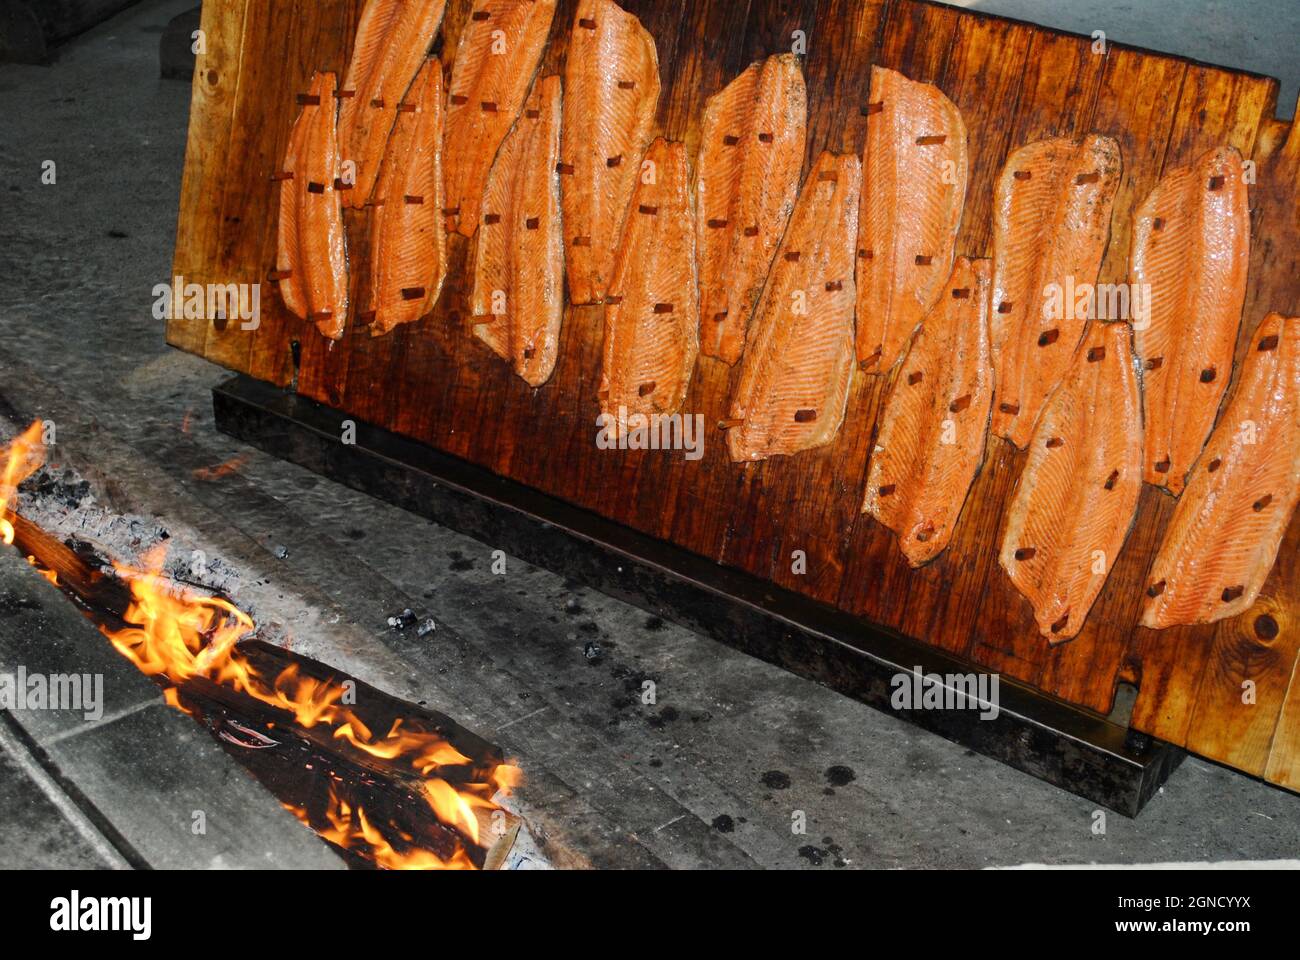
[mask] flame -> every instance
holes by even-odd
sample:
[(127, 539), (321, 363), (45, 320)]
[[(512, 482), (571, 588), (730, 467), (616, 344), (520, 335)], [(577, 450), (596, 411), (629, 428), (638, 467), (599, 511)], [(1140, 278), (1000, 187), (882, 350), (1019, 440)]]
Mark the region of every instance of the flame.
[(15, 532), (11, 522), (3, 516), (19, 485), (44, 463), (46, 448), (43, 440), (44, 430), (43, 421), (34, 422), (5, 448), (3, 453), (4, 467), (0, 474), (0, 538), (6, 546), (13, 543)]
[[(252, 618), (229, 601), (191, 591), (164, 574), (165, 545), (146, 553), (140, 568), (113, 562), (118, 577), (129, 586), (132, 599), (123, 619), (129, 625), (119, 630), (100, 624), (100, 631), (145, 675), (164, 678), (179, 686), (199, 676), (228, 687), (286, 713), (303, 728), (327, 725), (335, 737), (376, 758), (406, 763), (419, 774), (430, 812), (465, 839), (446, 859), (419, 846), (416, 839), (392, 825), (378, 826), (362, 808), (339, 797), (331, 787), (325, 818), (330, 826), (312, 825), (305, 811), (289, 808), (328, 841), (363, 854), (379, 866), (394, 869), (475, 869), (466, 844), (482, 847), (478, 812), (499, 810), (493, 797), (507, 794), (522, 778), (517, 766), (498, 764), (480, 782), (452, 784), (440, 772), (446, 767), (470, 767), (473, 762), (436, 733), (404, 728), (400, 718), (380, 737), (344, 702), (349, 690), (339, 682), (303, 676), (295, 664), (270, 677), (262, 675), (236, 646), (256, 629)], [(0, 453), (0, 535), (8, 545), (16, 534), (5, 513), (18, 485), (44, 463), (43, 423), (37, 421)], [(195, 472), (201, 479), (213, 479), (238, 470), (248, 458), (241, 455), (222, 465)], [(175, 686), (163, 690), (168, 705), (188, 713)], [(57, 575), (31, 556), (26, 559), (57, 586)]]
[[(133, 600), (124, 618), (131, 626), (118, 630), (100, 627), (117, 649), (148, 676), (162, 675), (178, 685), (200, 675), (286, 712), (304, 729), (323, 724), (331, 728), (334, 736), (379, 759), (405, 761), (421, 775), (427, 803), (441, 822), (458, 830), (472, 844), (482, 846), (477, 811), (499, 809), (492, 797), (507, 792), (520, 781), (518, 768), (508, 764), (497, 765), (484, 781), (454, 787), (438, 774), (443, 766), (469, 765), (473, 762), (436, 734), (404, 729), (400, 717), (383, 736), (377, 736), (343, 701), (347, 691), (341, 683), (302, 676), (297, 665), (290, 665), (273, 678), (263, 676), (241, 654), (235, 645), (256, 628), (249, 616), (224, 599), (194, 594), (161, 572), (166, 551), (158, 548), (146, 555), (143, 569), (114, 564), (119, 576), (129, 584)], [(381, 866), (419, 869), (474, 867), (463, 846), (448, 860), (413, 845), (411, 837), (401, 838), (413, 849), (400, 853), (363, 811), (332, 795), (326, 816), (332, 826), (319, 831), (324, 838), (348, 849), (363, 848), (369, 858)], [(180, 706), (174, 697), (167, 702)]]
[(34, 555), (27, 555), (26, 560), (36, 571), (39, 574), (55, 586), (61, 586), (56, 571), (47, 568), (40, 564)]
[[(374, 825), (361, 808), (355, 808), (336, 794), (332, 787), (325, 815), (331, 826), (318, 831), (323, 838), (344, 848), (355, 850), (364, 847), (368, 857), (378, 866), (385, 869), (416, 870), (475, 870), (475, 865), (463, 848), (458, 848), (449, 859), (444, 860), (433, 852), (415, 847), (415, 837), (400, 832), (399, 837), (408, 850), (398, 851), (383, 832)], [(287, 805), (288, 810), (305, 823), (310, 824), (304, 811)]]

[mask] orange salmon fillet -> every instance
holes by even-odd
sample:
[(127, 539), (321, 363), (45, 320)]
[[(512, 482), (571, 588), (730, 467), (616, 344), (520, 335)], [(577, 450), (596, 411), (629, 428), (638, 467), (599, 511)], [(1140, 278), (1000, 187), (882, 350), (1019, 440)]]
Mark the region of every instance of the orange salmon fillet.
[(459, 40), (453, 65), (447, 113), (445, 167), (448, 229), (471, 237), (479, 226), (480, 212), (488, 176), (502, 143), (518, 118), (538, 67), (555, 12), (556, 0), (476, 0), (469, 20)]
[(1254, 335), (1228, 405), (1193, 468), (1150, 571), (1141, 623), (1156, 630), (1176, 624), (1208, 623), (1245, 612), (1255, 603), (1272, 567), (1300, 495), (1300, 320), (1270, 313)]
[(336, 189), (339, 165), (335, 98), (336, 76), (330, 72), (314, 74), (307, 101), (294, 125), (283, 167), (285, 179), (281, 180), (276, 262), (281, 294), (288, 309), (296, 315), (315, 324), (324, 337), (341, 339), (348, 314), (348, 266), (340, 190)]
[(1250, 212), (1241, 156), (1234, 148), (1226, 147), (1204, 153), (1194, 164), (1168, 173), (1136, 211), (1130, 278), (1133, 284), (1150, 286), (1150, 316), (1135, 325), (1137, 352), (1142, 363), (1146, 416), (1144, 474), (1146, 481), (1178, 495), (1210, 432), (1228, 386), (1246, 293), (1250, 250)]
[(946, 287), (946, 293), (926, 316), (903, 360), (901, 370), (890, 389), (871, 460), (863, 509), (897, 534), (899, 546), (913, 567), (921, 566), (945, 550), (984, 456), (993, 392), (993, 375), (988, 314), (991, 262), (958, 257)]
[(381, 336), (400, 324), (413, 322), (431, 311), (440, 294), (447, 271), (447, 245), (441, 217), (442, 203), (441, 159), (443, 124), (442, 64), (433, 57), (427, 61), (404, 99), (388, 147), (375, 193), (371, 247), (370, 296), (375, 314), (370, 326), (371, 336)]
[(873, 373), (889, 371), (901, 357), (915, 328), (942, 296), (951, 268), (966, 195), (968, 175), (967, 130), (958, 108), (935, 86), (910, 80), (895, 71), (872, 66), (857, 255), (857, 356), (863, 370)]
[(731, 402), (727, 438), (732, 461), (756, 461), (779, 455), (790, 455), (832, 442), (844, 420), (854, 364), (854, 309), (853, 246), (856, 235), (861, 171), (859, 158), (823, 153), (817, 160), (802, 191), (758, 307), (742, 363), (740, 379)]
[(652, 144), (646, 156), (658, 171), (653, 183), (638, 182), (617, 255), (605, 307), (603, 361), (598, 394), (602, 411), (619, 437), (627, 429), (629, 417), (677, 413), (684, 402), (699, 348), (699, 322), (693, 206), (685, 144), (660, 139)]
[(558, 171), (562, 102), (561, 77), (552, 75), (539, 81), (518, 123), (503, 145), (488, 179), (482, 222), (477, 235), (471, 305), (474, 316), (490, 318), (475, 325), (474, 334), (511, 365), (516, 374), (536, 388), (548, 381), (556, 364), (563, 309), (563, 242)]
[(441, 25), (445, 8), (445, 0), (367, 0), (360, 19), (355, 43), (340, 96), (339, 129), (341, 160), (354, 165), (351, 188), (347, 192), (347, 206), (360, 209), (371, 199), (389, 136), (396, 119), (398, 106), (421, 67)]
[(655, 42), (636, 17), (609, 0), (579, 0), (566, 57), (563, 131), (561, 144), (562, 206), (566, 237), (565, 251), (570, 302), (577, 304), (602, 303), (609, 284), (616, 250), (631, 197), (642, 171), (642, 160), (649, 144), (661, 87)]
[(797, 59), (788, 53), (753, 64), (705, 105), (696, 183), (701, 312), (701, 351), (733, 365), (742, 354), (750, 320), (799, 193), (807, 136), (807, 103), (805, 82)]
[[(1028, 443), (1047, 398), (1066, 374), (1092, 311), (1092, 302), (1068, 297), (1069, 291), (1095, 286), (1109, 236), (1112, 206), (1120, 175), (1121, 161), (1118, 144), (1111, 138), (1091, 135), (1078, 142), (1059, 138), (1035, 142), (1010, 154), (997, 184), (995, 202), (992, 325), (996, 373), (996, 392), (992, 431), (1022, 448)], [(1048, 290), (1060, 291), (1057, 311)]]
[(1131, 347), (1131, 330), (1127, 323), (1094, 323), (1073, 357), (1064, 381), (1048, 402), (1032, 439), (1027, 463), (1017, 483), (1008, 514), (999, 560), (1017, 589), (1030, 601), (1041, 634), (1054, 643), (1072, 638), (1080, 631), (1132, 527), (1141, 486), (1142, 419), (1140, 390)]

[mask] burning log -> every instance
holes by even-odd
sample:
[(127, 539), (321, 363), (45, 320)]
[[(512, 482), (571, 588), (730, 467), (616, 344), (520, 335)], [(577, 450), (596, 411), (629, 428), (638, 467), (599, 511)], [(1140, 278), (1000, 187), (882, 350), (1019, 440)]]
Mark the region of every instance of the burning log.
[(195, 595), (164, 574), (157, 556), (142, 571), (107, 561), (90, 543), (60, 541), (6, 507), (18, 483), (38, 468), (41, 453), (22, 441), (15, 443), (0, 482), (0, 532), (48, 578), (77, 603), (122, 654), (163, 687), (167, 702), (203, 723), (219, 743), (290, 810), (355, 864), (363, 861), (390, 868), (482, 868), (502, 861), (518, 825), (492, 798), (516, 781), (517, 769), (506, 763), (499, 749), (440, 713), (409, 704), (311, 659), (256, 639), (254, 621), (223, 597)]
[[(348, 850), (350, 836), (344, 823), (345, 811), (365, 811), (365, 823), (371, 825), (372, 847), (380, 843), (374, 824), (383, 824), (384, 841), (395, 848), (379, 859), (419, 858), (422, 851), (430, 851), (444, 864), (456, 864), (462, 855), (475, 867), (483, 867), (489, 852), (479, 841), (484, 835), (507, 832), (512, 819), (481, 808), (450, 809), (437, 820), (430, 816), (431, 801), (457, 805), (456, 790), (491, 781), (492, 772), (504, 761), (500, 750), (440, 714), (398, 700), (357, 681), (353, 711), (374, 729), (400, 729), (410, 734), (433, 736), (444, 740), (466, 759), (465, 763), (439, 765), (437, 795), (431, 798), (429, 780), (404, 761), (362, 749), (322, 725), (310, 727), (285, 722), (284, 712), (201, 676), (175, 687), (179, 707), (203, 723), (227, 751), (302, 820), (335, 845)], [(264, 676), (282, 676), (289, 670), (323, 685), (341, 682), (336, 673), (318, 662), (257, 640), (240, 642), (236, 649)], [(357, 821), (358, 833), (365, 839), (366, 828)]]
[(12, 544), (23, 555), (34, 559), (48, 576), (89, 615), (93, 615), (115, 628), (126, 626), (123, 617), (131, 602), (131, 592), (128, 584), (112, 575), (110, 564), (100, 559), (92, 546), (83, 542), (70, 546), (51, 536), (35, 524), (8, 510), (1, 510), (0, 519), (8, 523), (13, 532)]

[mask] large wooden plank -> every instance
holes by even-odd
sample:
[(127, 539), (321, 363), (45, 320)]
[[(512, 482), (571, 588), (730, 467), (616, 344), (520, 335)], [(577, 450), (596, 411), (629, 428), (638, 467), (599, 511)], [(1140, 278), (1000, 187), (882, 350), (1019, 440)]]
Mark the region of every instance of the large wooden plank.
[[(856, 373), (854, 377), (848, 419), (836, 443), (840, 465), (832, 481), (842, 502), (827, 540), (809, 540), (817, 549), (808, 551), (809, 575), (826, 580), (823, 589), (812, 594), (820, 599), (839, 600), (877, 622), (898, 628), (915, 577), (896, 547), (892, 533), (872, 519), (861, 514), (862, 492), (880, 410), (893, 376)], [(938, 82), (948, 69), (961, 19), (953, 8), (930, 5), (894, 4), (889, 8), (879, 39), (875, 64), (927, 82)], [(865, 114), (870, 92), (869, 83), (857, 92), (853, 147), (860, 154), (865, 144)], [(834, 570), (839, 576), (834, 580), (822, 572), (828, 565), (827, 549), (832, 546), (843, 554)], [(781, 559), (788, 567), (790, 550), (783, 551)], [(796, 586), (788, 575), (785, 585)]]
[[(732, 465), (717, 421), (725, 417), (738, 371), (708, 357), (699, 360), (683, 412), (705, 418), (704, 457), (688, 462), (680, 451), (604, 451), (595, 444), (603, 313), (600, 307), (567, 308), (556, 372), (545, 386), (530, 389), (472, 335), (468, 303), (470, 242), (451, 237), (448, 284), (431, 314), (380, 339), (351, 321), (343, 340), (332, 344), (285, 310), (266, 275), (274, 261), (276, 184), (270, 181), (312, 70), (345, 70), (363, 0), (206, 0), (203, 13), (208, 45), (196, 71), (175, 266), (192, 283), (262, 282), (262, 323), (253, 331), (183, 319), (168, 322), (169, 343), (281, 385), (294, 377), (292, 344), (298, 344), (298, 391), (692, 550), (961, 655), (1096, 712), (1109, 711), (1117, 681), (1136, 683), (1135, 727), (1293, 787), (1300, 778), (1300, 690), (1295, 682), (1299, 528), (1294, 523), (1257, 609), (1225, 624), (1153, 632), (1135, 628), (1144, 575), (1173, 509), (1171, 497), (1145, 489), (1133, 530), (1083, 631), (1073, 642), (1050, 648), (1036, 632), (1029, 608), (996, 564), (1003, 514), (1024, 455), (993, 438), (948, 550), (919, 571), (907, 567), (890, 532), (857, 510), (886, 379), (855, 374), (846, 423), (832, 445), (760, 464)], [(1100, 132), (1118, 138), (1125, 160), (1101, 281), (1125, 280), (1134, 209), (1164, 171), (1226, 141), (1257, 162), (1258, 180), (1251, 193), (1255, 241), (1242, 344), (1267, 310), (1300, 313), (1299, 145), (1292, 126), (1273, 120), (1274, 81), (1112, 44), (1101, 52), (1091, 40), (921, 0), (620, 0), (654, 35), (664, 84), (654, 133), (685, 141), (694, 157), (703, 103), (754, 60), (795, 49), (802, 54), (810, 102), (809, 159), (822, 149), (859, 152), (863, 145), (871, 63), (880, 63), (939, 86), (960, 108), (970, 133), (971, 176), (957, 252), (977, 257), (991, 254), (993, 184), (1010, 150), (1040, 137)], [(365, 310), (368, 212), (347, 211), (354, 311)], [(578, 0), (561, 0), (539, 75), (561, 74)], [(474, 0), (451, 0), (436, 47), (447, 72)], [(1240, 703), (1242, 681), (1255, 682), (1255, 704)]]
[[(746, 49), (749, 2), (726, 5), (686, 3), (675, 46), (675, 76), (661, 114), (664, 136), (685, 142), (690, 157), (697, 155), (702, 115), (706, 100), (727, 85), (748, 63)], [(600, 493), (601, 512), (644, 532), (659, 536), (668, 535), (672, 508), (684, 487), (698, 482), (699, 461), (687, 461), (684, 453), (648, 453), (629, 454), (625, 462), (633, 471)], [(701, 409), (709, 396), (721, 396), (727, 368), (713, 359), (702, 357), (696, 367), (682, 410), (688, 418), (699, 414), (704, 428), (700, 441), (716, 448), (715, 454), (723, 452), (723, 436), (715, 427), (719, 414), (711, 417)], [(725, 471), (726, 464), (715, 458), (709, 466)]]
[[(349, 290), (350, 316), (342, 341), (332, 341), (320, 336), (309, 322), (293, 318), (294, 337), (300, 344), (300, 362), (297, 385), (299, 392), (316, 400), (342, 407), (344, 403), (351, 341), (366, 333), (355, 322), (358, 305), (358, 294), (363, 288), (366, 251), (364, 240), (368, 211), (345, 210), (345, 224), (349, 249)], [(337, 2), (321, 4), (313, 11), (300, 12), (319, 18), (314, 55), (319, 69), (335, 71), (342, 85), (351, 55), (356, 27), (361, 12), (362, 0), (339, 0)]]
[[(213, 264), (215, 278), (239, 284), (259, 284), (266, 278), (258, 275), (257, 266), (265, 260), (263, 246), (275, 220), (275, 200), (278, 190), (270, 181), (288, 138), (283, 123), (265, 129), (257, 119), (264, 90), (289, 88), (286, 66), (294, 11), (282, 5), (253, 3), (248, 6), (239, 42), (242, 59), (235, 83), (232, 131), (224, 162), (229, 168), (220, 197), (220, 211)], [(237, 316), (208, 318), (203, 355), (220, 365), (249, 370), (253, 334)], [(276, 299), (274, 283), (261, 285), (270, 300)]]
[[(732, 536), (749, 536), (746, 506), (755, 498), (753, 465), (738, 467), (729, 461), (724, 434), (715, 426), (728, 416), (728, 399), (739, 378), (739, 364), (733, 368), (720, 361), (702, 356), (697, 364), (695, 378), (687, 400), (687, 409), (704, 417), (707, 433), (703, 459), (694, 464), (688, 482), (680, 482), (673, 507), (659, 525), (660, 533), (689, 550), (713, 559), (723, 555)], [(727, 65), (721, 84), (709, 94), (715, 93), (751, 63), (773, 54), (791, 51), (797, 32), (802, 32), (813, 46), (824, 40), (815, 30), (817, 0), (799, 0), (777, 4), (756, 0), (750, 0), (740, 56)], [(805, 167), (805, 175), (815, 148), (810, 139)], [(810, 113), (815, 96), (809, 88)]]
[[(1300, 196), (1300, 123), (1289, 127), (1267, 122), (1258, 133), (1254, 158), (1259, 166), (1256, 215), (1257, 236), (1252, 265), (1256, 271), (1256, 281), (1248, 295), (1246, 311), (1249, 319), (1255, 321), (1273, 309), (1290, 316), (1300, 316), (1300, 290), (1285, 278), (1300, 276), (1300, 218), (1297, 214), (1296, 196)], [(1269, 781), (1300, 791), (1300, 653), (1297, 653), (1270, 747), (1264, 775)], [(1300, 628), (1296, 621), (1296, 610), (1300, 608), (1300, 587), (1297, 583), (1296, 557), (1300, 554), (1300, 517), (1293, 519), (1280, 551), (1285, 557), (1264, 587), (1273, 605), (1285, 618), (1277, 620), (1279, 640), (1294, 647)], [(1276, 671), (1269, 676), (1269, 690), (1281, 679)], [(1235, 756), (1224, 761), (1235, 762)]]

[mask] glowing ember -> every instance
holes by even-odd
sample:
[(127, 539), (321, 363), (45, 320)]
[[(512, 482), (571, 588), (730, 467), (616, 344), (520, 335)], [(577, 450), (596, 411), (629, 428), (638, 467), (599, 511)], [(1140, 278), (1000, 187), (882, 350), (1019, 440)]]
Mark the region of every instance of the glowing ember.
[(240, 454), (220, 464), (196, 469), (192, 473), (196, 479), (211, 481), (240, 472), (249, 459), (246, 454)]
[[(492, 798), (519, 783), (519, 769), (509, 764), (496, 764), (481, 782), (452, 784), (439, 773), (445, 767), (472, 768), (473, 762), (437, 734), (405, 728), (399, 718), (386, 733), (376, 734), (344, 701), (349, 690), (340, 683), (301, 675), (295, 664), (271, 676), (264, 675), (238, 650), (237, 643), (254, 632), (256, 626), (248, 615), (223, 598), (199, 595), (163, 574), (165, 548), (147, 554), (141, 569), (114, 563), (117, 576), (129, 586), (132, 599), (123, 619), (129, 625), (119, 630), (101, 624), (100, 631), (142, 672), (180, 685), (200, 677), (246, 695), (287, 714), (303, 729), (323, 725), (337, 738), (376, 758), (407, 765), (417, 774), (431, 813), (457, 837), (453, 850), (446, 858), (420, 847), (412, 835), (373, 822), (364, 811), (331, 792), (325, 816), (331, 826), (317, 830), (324, 839), (365, 856), (381, 867), (399, 869), (475, 869), (468, 847), (486, 847), (480, 836), (480, 816), (500, 809)], [(2, 514), (17, 485), (43, 463), (44, 452), (39, 421), (10, 445), (0, 480), (0, 532), (10, 544), (15, 530)], [(187, 713), (176, 688), (165, 689), (166, 703)], [(36, 557), (27, 559), (57, 585), (55, 574), (45, 571)], [(303, 822), (310, 822), (304, 811), (290, 808)]]

